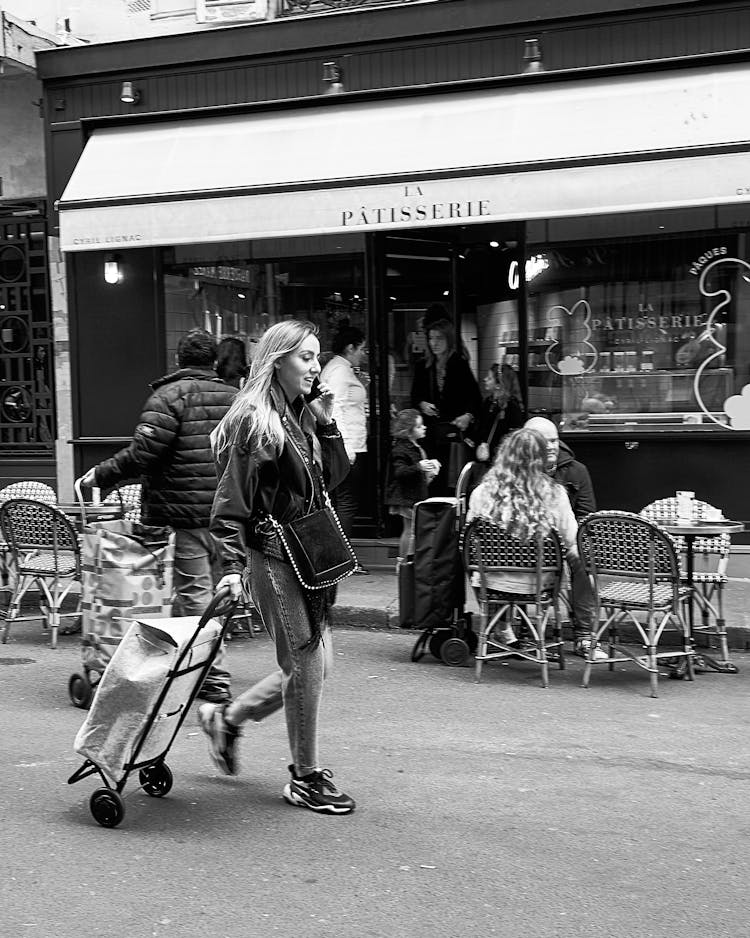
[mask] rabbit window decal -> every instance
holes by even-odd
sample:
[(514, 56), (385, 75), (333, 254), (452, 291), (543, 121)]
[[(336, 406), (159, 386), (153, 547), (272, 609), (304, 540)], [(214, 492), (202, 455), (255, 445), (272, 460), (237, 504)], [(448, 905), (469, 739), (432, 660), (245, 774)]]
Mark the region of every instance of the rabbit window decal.
[[(591, 307), (587, 300), (578, 300), (571, 308), (561, 305), (552, 306), (547, 312), (547, 322), (552, 326), (557, 326), (557, 336), (564, 336), (564, 341), (553, 340), (545, 351), (545, 361), (549, 369), (554, 373), (561, 376), (570, 376), (587, 374), (595, 369), (598, 359), (598, 350), (591, 340)], [(560, 357), (556, 363), (552, 356), (557, 354), (556, 349), (560, 351)]]

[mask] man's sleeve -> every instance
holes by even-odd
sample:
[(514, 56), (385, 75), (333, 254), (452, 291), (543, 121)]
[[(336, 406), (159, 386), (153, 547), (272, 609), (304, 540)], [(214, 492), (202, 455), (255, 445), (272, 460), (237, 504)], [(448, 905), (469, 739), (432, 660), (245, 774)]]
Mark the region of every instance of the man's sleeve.
[(180, 401), (168, 402), (162, 395), (154, 394), (147, 401), (135, 431), (131, 444), (97, 466), (96, 471), (97, 485), (103, 488), (109, 488), (127, 479), (132, 479), (153, 473), (156, 468), (168, 458), (180, 427)]
[(575, 508), (575, 515), (577, 520), (581, 519), (586, 515), (592, 512), (596, 511), (596, 502), (592, 483), (590, 475), (586, 467), (579, 463), (579, 473), (580, 483)]

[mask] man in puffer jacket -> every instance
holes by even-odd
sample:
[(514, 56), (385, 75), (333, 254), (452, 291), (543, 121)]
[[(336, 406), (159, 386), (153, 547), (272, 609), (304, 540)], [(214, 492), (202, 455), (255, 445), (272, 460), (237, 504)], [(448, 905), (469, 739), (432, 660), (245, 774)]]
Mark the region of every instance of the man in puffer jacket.
[(216, 545), (209, 531), (209, 521), (217, 479), (209, 436), (227, 411), (238, 391), (220, 380), (214, 370), (217, 348), (212, 336), (203, 330), (194, 328), (179, 341), (177, 352), (178, 370), (152, 383), (153, 392), (146, 402), (130, 445), (88, 471), (82, 479), (83, 485), (107, 489), (126, 481), (139, 480), (143, 486), (141, 517), (144, 524), (172, 527), (175, 531), (175, 615), (201, 615), (212, 598), (214, 582), (221, 574)]

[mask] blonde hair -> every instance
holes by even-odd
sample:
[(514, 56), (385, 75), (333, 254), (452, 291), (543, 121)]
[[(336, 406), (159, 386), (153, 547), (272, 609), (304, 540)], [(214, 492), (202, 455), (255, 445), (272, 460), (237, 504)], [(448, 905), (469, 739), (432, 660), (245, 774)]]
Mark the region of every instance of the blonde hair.
[(513, 536), (526, 543), (548, 533), (552, 525), (550, 513), (561, 487), (549, 477), (546, 471), (547, 448), (545, 439), (538, 432), (524, 428), (511, 432), (502, 441), (492, 466), (478, 488), (474, 505), (474, 513), (487, 517)]
[(299, 348), (308, 336), (318, 334), (318, 327), (312, 322), (300, 320), (290, 320), (277, 323), (269, 328), (260, 341), (254, 354), (248, 378), (243, 388), (236, 396), (228, 411), (217, 427), (213, 441), (215, 456), (219, 456), (226, 448), (239, 442), (242, 428), (247, 428), (247, 434), (243, 442), (248, 442), (252, 438), (253, 446), (259, 448), (269, 444), (281, 451), (285, 437), (280, 417), (271, 404), (270, 391), (275, 374), (276, 363)]

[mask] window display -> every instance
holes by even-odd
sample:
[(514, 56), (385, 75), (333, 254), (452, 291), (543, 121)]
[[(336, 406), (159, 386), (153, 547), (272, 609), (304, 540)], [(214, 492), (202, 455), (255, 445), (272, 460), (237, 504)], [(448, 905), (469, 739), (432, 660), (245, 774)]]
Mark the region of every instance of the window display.
[(553, 416), (565, 429), (591, 431), (682, 427), (686, 429), (747, 429), (750, 403), (742, 388), (748, 383), (748, 329), (743, 326), (750, 299), (750, 275), (745, 234), (718, 232), (535, 246), (533, 252), (544, 257), (546, 265), (528, 284), (529, 344), (529, 411)]

